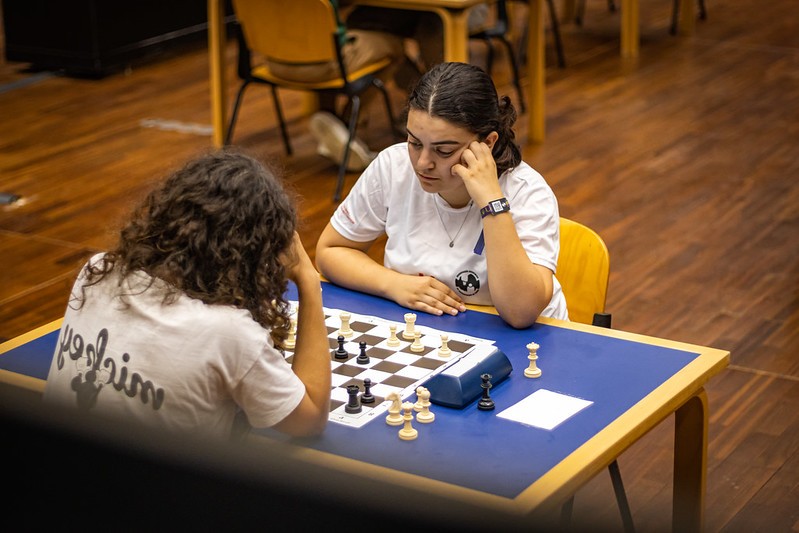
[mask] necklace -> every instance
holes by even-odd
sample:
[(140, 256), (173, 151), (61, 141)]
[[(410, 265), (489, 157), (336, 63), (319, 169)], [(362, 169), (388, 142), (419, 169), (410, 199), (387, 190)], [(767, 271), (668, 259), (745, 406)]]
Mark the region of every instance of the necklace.
[(438, 215), (440, 221), (448, 237), (450, 238), (449, 247), (452, 248), (465, 223), (468, 218), (471, 211), (474, 202), (470, 200), (469, 204), (469, 208), (454, 237), (450, 235), (450, 234), (441, 214), (436, 200), (434, 198), (434, 206)]

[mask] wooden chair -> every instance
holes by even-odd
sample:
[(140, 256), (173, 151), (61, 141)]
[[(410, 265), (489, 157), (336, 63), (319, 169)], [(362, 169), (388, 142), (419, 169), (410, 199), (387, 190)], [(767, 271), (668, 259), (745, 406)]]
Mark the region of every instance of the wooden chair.
[[(602, 327), (611, 327), (611, 314), (605, 312), (605, 308), (609, 276), (609, 252), (602, 238), (590, 228), (572, 220), (561, 217), (560, 226), (560, 250), (557, 267), (557, 276), (566, 299), (570, 320)], [(617, 461), (614, 460), (608, 467), (623, 523), (625, 532), (634, 532), (632, 517)], [(561, 517), (562, 526), (570, 523), (574, 499), (573, 495), (563, 506)]]
[[(510, 24), (507, 2), (503, 0), (499, 0), (494, 3), (496, 9), (494, 25), (469, 34), (469, 39), (484, 41), (487, 45), (487, 72), (491, 74), (494, 54), (493, 47), (493, 41), (498, 40), (505, 46), (511, 65), (514, 85), (517, 91), (520, 111), (524, 113), (526, 108), (520, 81), (520, 60), (525, 57), (525, 44), (527, 37), (527, 27), (525, 26), (521, 37), (522, 51), (518, 59), (509, 38)], [(554, 0), (547, 0), (551, 23), (551, 27), (558, 60), (558, 64), (561, 68), (565, 67), (565, 61), (562, 43), (560, 35), (558, 18), (555, 9)]]
[[(350, 145), (355, 136), (360, 108), (360, 95), (373, 86), (382, 92), (392, 128), (394, 123), (389, 94), (377, 75), (391, 64), (388, 57), (349, 73), (344, 64), (342, 50), (346, 43), (345, 28), (339, 19), (337, 11), (329, 0), (294, 0), (287, 2), (276, 0), (232, 0), (238, 26), (237, 36), (239, 45), (238, 76), (243, 81), (236, 98), (225, 143), (230, 144), (244, 91), (251, 82), (270, 85), (286, 153), (291, 156), (292, 150), (278, 95), (278, 88), (333, 94), (343, 94), (348, 98), (350, 110), (348, 128), (349, 137), (339, 167), (334, 202), (340, 200), (350, 152)], [(276, 75), (271, 71), (264, 58), (280, 63), (300, 66), (334, 62), (338, 64), (340, 73), (335, 79), (318, 82), (300, 82), (286, 79)]]

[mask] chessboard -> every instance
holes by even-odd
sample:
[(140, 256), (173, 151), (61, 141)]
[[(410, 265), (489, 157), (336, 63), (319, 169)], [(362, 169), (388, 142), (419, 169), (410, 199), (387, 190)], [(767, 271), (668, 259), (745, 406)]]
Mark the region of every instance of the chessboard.
[[(324, 308), (325, 317), (331, 354), (332, 377), (329, 421), (358, 428), (387, 412), (390, 402), (388, 395), (395, 391), (403, 400), (415, 393), (417, 388), (427, 381), (468, 356), (481, 356), (495, 349), (493, 341), (456, 333), (437, 330), (429, 327), (413, 324), (413, 330), (420, 334), (413, 341), (403, 336), (409, 326), (406, 322), (395, 322), (372, 316), (353, 313), (338, 309)], [(284, 347), (286, 360), (292, 362), (293, 350)], [(356, 413), (346, 407), (356, 400), (360, 409)], [(443, 334), (446, 351), (440, 354)], [(344, 327), (346, 331), (342, 334), (342, 314), (346, 316)], [(291, 301), (290, 305), (296, 311), (297, 301)], [(335, 354), (343, 348), (347, 355)], [(357, 398), (350, 391), (356, 392), (353, 386), (357, 386)], [(392, 334), (392, 327), (396, 328), (396, 334)], [(344, 337), (341, 344), (338, 336)]]

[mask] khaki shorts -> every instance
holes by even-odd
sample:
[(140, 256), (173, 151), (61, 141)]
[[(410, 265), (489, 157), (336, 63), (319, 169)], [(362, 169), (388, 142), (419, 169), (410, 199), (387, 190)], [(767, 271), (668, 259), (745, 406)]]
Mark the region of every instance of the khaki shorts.
[[(343, 58), (347, 72), (353, 72), (366, 65), (387, 57), (392, 59), (394, 63), (404, 54), (403, 41), (400, 37), (381, 32), (362, 30), (348, 30), (347, 35), (352, 39), (343, 47)], [(340, 73), (337, 62), (297, 66), (298, 65), (288, 65), (266, 60), (270, 70), (276, 75), (292, 81), (305, 82), (323, 81), (338, 78)]]

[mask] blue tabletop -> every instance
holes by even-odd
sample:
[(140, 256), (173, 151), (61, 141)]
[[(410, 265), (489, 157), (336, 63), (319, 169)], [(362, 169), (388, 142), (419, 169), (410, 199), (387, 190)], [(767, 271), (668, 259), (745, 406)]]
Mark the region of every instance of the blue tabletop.
[[(413, 442), (398, 439), (398, 428), (385, 424), (381, 417), (358, 429), (331, 422), (322, 437), (301, 441), (305, 446), (342, 456), (513, 499), (549, 470), (700, 354), (542, 324), (521, 330), (509, 327), (499, 316), (475, 311), (468, 311), (455, 317), (417, 313), (416, 323), (444, 331), (457, 332), (493, 340), (507, 355), (513, 366), (511, 376), (490, 389), (496, 408), (490, 412), (476, 409), (477, 400), (461, 410), (432, 405), (436, 418), (432, 424), (413, 423), (419, 434)], [(498, 417), (498, 413), (540, 389), (545, 389), (595, 402), (552, 430), (543, 430)], [(331, 284), (323, 284), (324, 306), (401, 322), (407, 309), (383, 299), (346, 290)], [(532, 341), (540, 345), (537, 362), (543, 376), (534, 380), (524, 377), (523, 372), (529, 363), (526, 345)]]
[[(436, 418), (432, 424), (413, 423), (419, 434), (413, 442), (398, 439), (398, 427), (386, 425), (380, 417), (360, 428), (330, 423), (322, 437), (297, 441), (304, 446), (365, 462), (513, 499), (566, 457), (697, 357), (696, 353), (543, 324), (520, 330), (509, 327), (496, 315), (467, 310), (456, 317), (417, 313), (417, 324), (492, 340), (505, 352), (514, 368), (509, 377), (492, 388), (491, 395), (497, 407), (492, 411), (479, 411), (475, 401), (461, 410), (432, 405)], [(591, 405), (551, 430), (540, 429), (498, 417), (498, 413), (522, 400), (541, 388), (591, 401)], [(0, 369), (46, 380), (58, 335), (58, 329), (0, 355)], [(323, 302), (326, 307), (402, 322), (407, 309), (383, 299), (350, 291), (330, 284), (323, 284)], [(534, 380), (524, 377), (523, 372), (529, 363), (526, 345), (532, 341), (540, 345), (537, 362), (543, 376)], [(288, 298), (297, 299), (292, 286)]]

